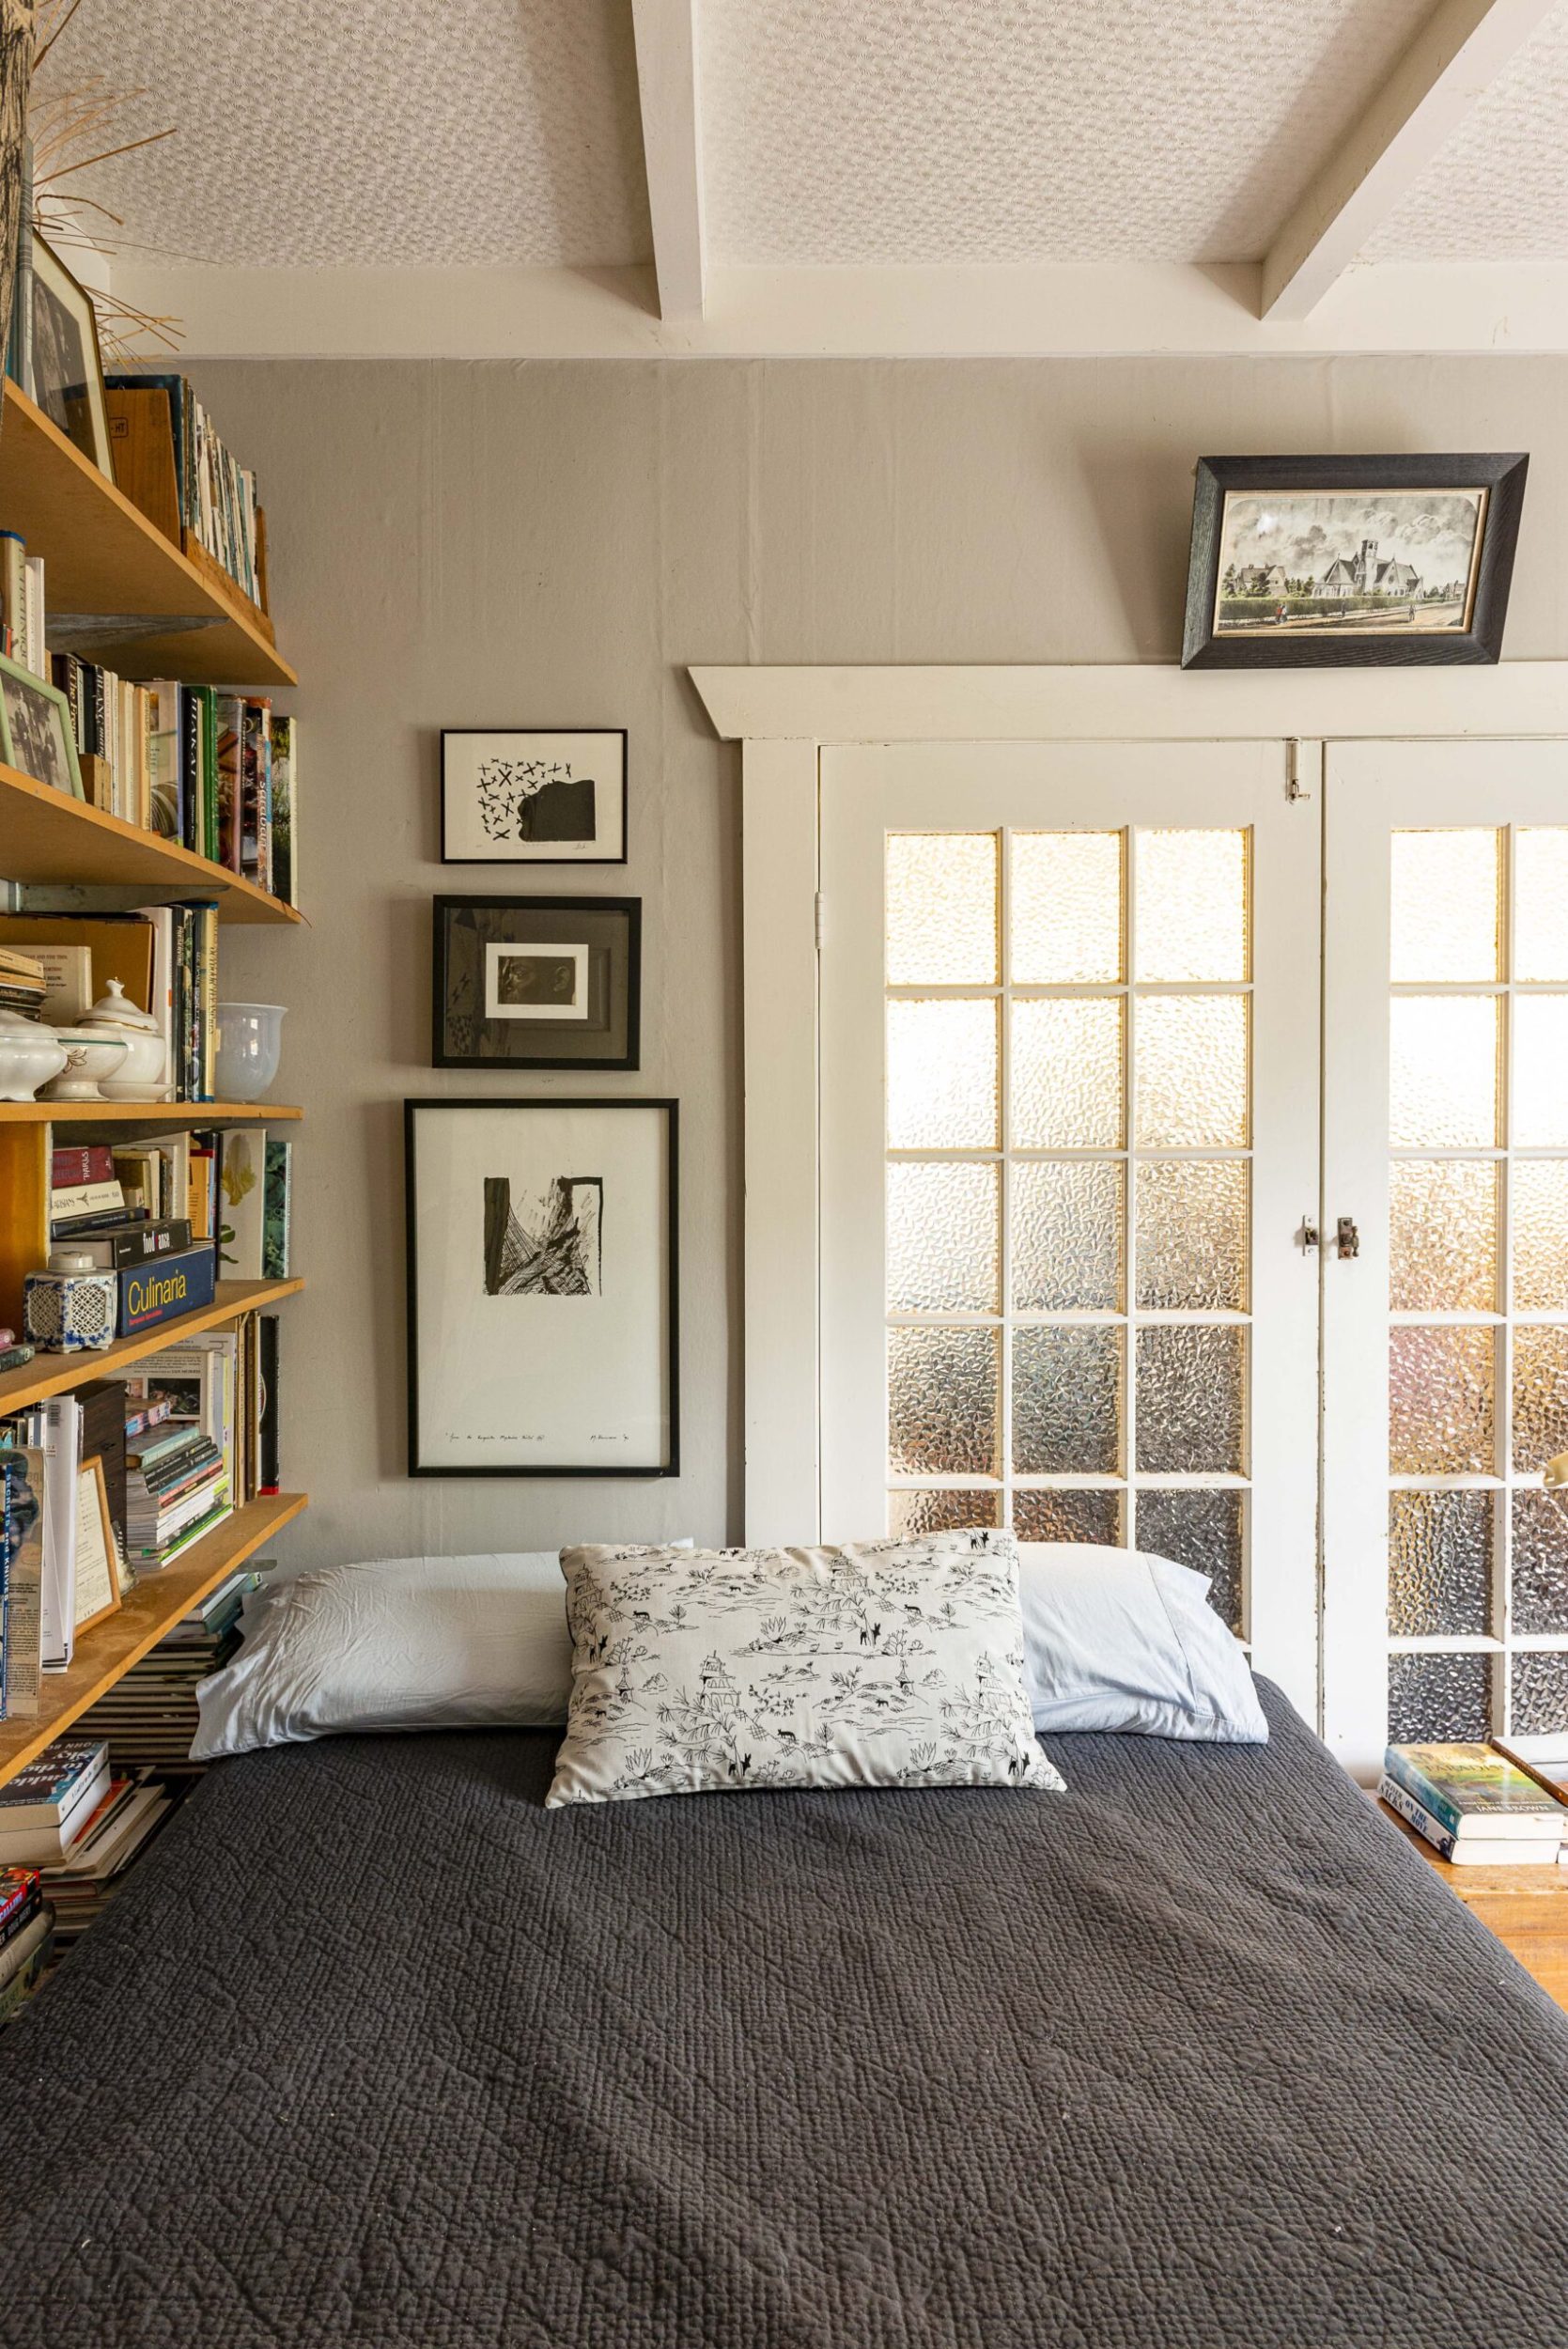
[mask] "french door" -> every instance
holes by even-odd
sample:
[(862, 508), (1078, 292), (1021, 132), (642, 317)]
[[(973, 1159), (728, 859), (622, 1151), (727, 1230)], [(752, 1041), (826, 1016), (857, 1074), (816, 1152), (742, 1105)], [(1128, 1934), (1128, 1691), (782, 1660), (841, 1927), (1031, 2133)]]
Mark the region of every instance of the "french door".
[(1310, 1719), (1317, 1715), (1318, 1261), (1312, 1248), (1319, 1178), (1320, 807), (1288, 786), (1282, 742), (915, 745), (824, 751), (821, 763), (820, 1209), (822, 1527), (826, 1535), (1010, 1523), (1024, 1541), (1095, 1540), (1154, 1548), (1210, 1574), (1213, 1601)]
[(1543, 1463), (1568, 1448), (1568, 746), (1497, 740), (1330, 745), (1327, 796), (1324, 1360), (1324, 1729), (1329, 1743), (1360, 1776), (1376, 1767), (1385, 1739), (1557, 1735), (1568, 1730), (1568, 1511), (1541, 1486)]

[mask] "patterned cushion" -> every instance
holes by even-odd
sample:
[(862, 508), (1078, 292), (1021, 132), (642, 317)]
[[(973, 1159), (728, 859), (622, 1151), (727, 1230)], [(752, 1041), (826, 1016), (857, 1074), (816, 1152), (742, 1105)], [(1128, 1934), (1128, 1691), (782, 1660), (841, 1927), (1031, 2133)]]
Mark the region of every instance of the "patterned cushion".
[(568, 1724), (548, 1800), (553, 1806), (679, 1793), (841, 1786), (1001, 1785), (1061, 1790), (1063, 1782), (1035, 1743), (1024, 1679), (1017, 1546), (1008, 1532), (962, 1532), (829, 1548), (707, 1551), (587, 1546), (562, 1551), (574, 1657)]

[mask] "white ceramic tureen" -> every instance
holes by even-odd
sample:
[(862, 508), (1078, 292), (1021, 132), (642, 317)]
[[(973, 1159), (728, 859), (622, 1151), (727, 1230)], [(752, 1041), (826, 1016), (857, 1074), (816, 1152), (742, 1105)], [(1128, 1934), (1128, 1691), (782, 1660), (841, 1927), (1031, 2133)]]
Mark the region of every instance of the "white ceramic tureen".
[(106, 1098), (125, 1100), (161, 1100), (166, 1097), (164, 1041), (156, 1019), (128, 999), (118, 979), (110, 978), (107, 992), (79, 1022), (79, 1033), (89, 1032), (124, 1040), (128, 1050), (119, 1067), (99, 1078), (100, 1090)]
[(0, 1008), (0, 1100), (27, 1101), (35, 1097), (38, 1088), (58, 1075), (67, 1066), (68, 1051), (53, 1028), (7, 1008)]
[(45, 1087), (41, 1098), (57, 1101), (100, 1101), (106, 1097), (100, 1081), (116, 1077), (125, 1061), (129, 1047), (125, 1036), (81, 1025), (54, 1032), (68, 1054), (64, 1070)]

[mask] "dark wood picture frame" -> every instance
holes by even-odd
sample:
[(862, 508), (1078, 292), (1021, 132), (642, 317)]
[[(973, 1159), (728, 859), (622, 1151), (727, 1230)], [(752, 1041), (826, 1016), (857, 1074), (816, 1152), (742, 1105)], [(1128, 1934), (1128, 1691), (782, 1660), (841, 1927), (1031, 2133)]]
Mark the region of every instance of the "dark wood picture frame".
[[(1197, 461), (1182, 660), (1183, 668), (1263, 668), (1448, 665), (1498, 662), (1500, 653), (1529, 459), (1518, 454), (1410, 454), (1381, 456), (1207, 457)], [(1226, 497), (1234, 494), (1346, 496), (1389, 491), (1475, 490), (1486, 491), (1468, 588), (1467, 626), (1449, 630), (1367, 627), (1356, 633), (1279, 631), (1221, 633), (1216, 631)]]
[[(515, 896), (466, 894), (436, 896), (432, 902), (432, 1004), (431, 1058), (433, 1067), (503, 1070), (635, 1072), (640, 1067), (642, 899), (571, 895)], [(487, 1057), (445, 1050), (448, 1008), (450, 916), (465, 910), (490, 910), (504, 913), (625, 917), (627, 926), (627, 992), (624, 1053), (508, 1053)]]
[[(678, 1476), (680, 1470), (679, 1386), (679, 1277), (678, 1099), (667, 1097), (552, 1096), (405, 1097), (404, 1104), (408, 1472), (411, 1477), (468, 1477), (639, 1481)], [(647, 1466), (515, 1464), (478, 1466), (420, 1463), (416, 1120), (422, 1112), (509, 1110), (662, 1111), (666, 1120), (666, 1188), (665, 1236), (667, 1319), (665, 1373), (668, 1397), (668, 1439), (664, 1462)]]
[[(440, 769), (439, 781), (441, 829), (440, 861), (444, 864), (517, 864), (562, 870), (585, 865), (624, 865), (629, 862), (629, 729), (590, 725), (551, 726), (533, 724), (527, 726), (444, 727), (440, 730)], [(539, 738), (567, 736), (601, 738), (619, 740), (620, 748), (620, 853), (613, 855), (545, 855), (523, 853), (463, 854), (451, 841), (448, 804), (448, 742), (475, 737), (506, 735)]]

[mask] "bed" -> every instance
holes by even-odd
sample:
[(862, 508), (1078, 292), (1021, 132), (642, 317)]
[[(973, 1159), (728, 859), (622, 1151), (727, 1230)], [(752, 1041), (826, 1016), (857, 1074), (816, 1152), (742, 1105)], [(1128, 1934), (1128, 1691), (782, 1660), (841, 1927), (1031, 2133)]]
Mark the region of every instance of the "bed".
[(1, 2041), (3, 2342), (28, 2349), (1558, 2349), (1568, 2335), (1568, 2022), (1341, 1775), (1276, 1692), (1265, 1691), (1274, 1736), (1266, 1748), (1181, 1746), (1126, 1735), (1048, 1739), (1070, 1794), (948, 1791), (715, 1796), (545, 1812), (552, 1732), (336, 1738), (221, 1764), (191, 1797), (100, 1926)]

